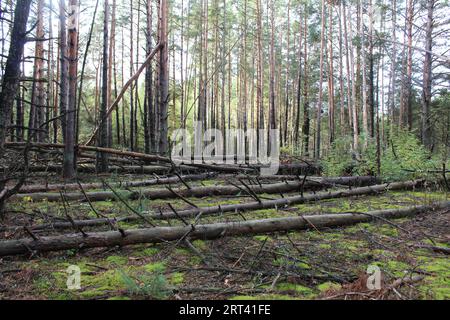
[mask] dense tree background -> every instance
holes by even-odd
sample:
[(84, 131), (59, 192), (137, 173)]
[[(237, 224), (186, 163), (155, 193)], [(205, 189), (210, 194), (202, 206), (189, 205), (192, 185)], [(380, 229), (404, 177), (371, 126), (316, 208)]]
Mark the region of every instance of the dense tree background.
[[(65, 143), (68, 155), (76, 144), (88, 141), (97, 126), (100, 130), (95, 141), (98, 146), (120, 148), (149, 153), (168, 153), (170, 145), (168, 139), (172, 130), (182, 127), (192, 128), (193, 121), (202, 121), (205, 127), (230, 128), (280, 128), (282, 150), (291, 155), (328, 159), (340, 150), (359, 161), (373, 151), (375, 170), (380, 170), (383, 154), (391, 151), (399, 135), (406, 134), (420, 141), (432, 158), (448, 159), (450, 120), (450, 93), (449, 2), (441, 0), (351, 0), (343, 1), (271, 0), (164, 0), (147, 2), (139, 0), (56, 1), (32, 0), (25, 47), (20, 63), (19, 85), (11, 92), (8, 64), (12, 58), (10, 50), (16, 42), (14, 28), (20, 23), (14, 13), (16, 7), (30, 6), (29, 0), (1, 1), (0, 44), (2, 120), (8, 141), (23, 141), (28, 136), (32, 141)], [(121, 90), (144, 64), (146, 69), (130, 83), (121, 100)], [(74, 176), (70, 169), (76, 160), (68, 156), (66, 176)], [(98, 159), (100, 172), (107, 166), (107, 159)], [(152, 60), (146, 59), (161, 44)]]

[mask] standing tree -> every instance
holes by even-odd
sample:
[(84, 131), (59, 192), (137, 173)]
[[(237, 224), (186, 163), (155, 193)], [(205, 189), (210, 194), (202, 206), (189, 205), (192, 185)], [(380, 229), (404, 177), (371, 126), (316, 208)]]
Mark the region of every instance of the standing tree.
[(315, 155), (315, 159), (319, 160), (321, 152), (321, 126), (322, 114), (323, 92), (323, 85), (324, 63), (325, 37), (326, 18), (325, 15), (325, 0), (322, 0), (321, 19), (321, 35), (320, 54), (320, 58), (319, 89), (317, 106), (316, 125), (316, 134)]
[(160, 61), (159, 86), (160, 92), (159, 96), (160, 118), (159, 116), (160, 127), (159, 154), (165, 155), (169, 152), (168, 137), (168, 102), (169, 98), (168, 89), (169, 82), (168, 55), (168, 15), (168, 0), (161, 0), (160, 7), (160, 42), (161, 46)]
[(77, 85), (78, 44), (78, 0), (69, 0), (69, 7), (68, 32), (68, 45), (69, 49), (68, 53), (69, 67), (69, 79), (68, 106), (66, 116), (66, 125), (65, 129), (66, 133), (65, 147), (64, 152), (63, 175), (64, 179), (73, 179), (75, 176), (76, 169), (75, 148), (75, 141), (76, 107)]
[(43, 128), (40, 127), (44, 120), (45, 97), (44, 74), (44, 48), (43, 44), (44, 32), (44, 23), (43, 14), (44, 0), (37, 0), (37, 7), (36, 38), (35, 46), (33, 80), (30, 112), (29, 117), (29, 135), (33, 137), (33, 140), (43, 141), (44, 135)]
[[(99, 126), (100, 130), (98, 135), (97, 144), (98, 147), (108, 147), (108, 138), (107, 121), (104, 120), (108, 117), (107, 111), (108, 107), (107, 105), (108, 99), (108, 55), (109, 51), (108, 46), (109, 34), (108, 30), (109, 18), (109, 5), (108, 0), (104, 0), (104, 10), (103, 33), (103, 48), (102, 71), (102, 82), (101, 101), (99, 121), (100, 121)], [(105, 153), (97, 153), (97, 161), (96, 166), (98, 172), (108, 172), (108, 155)]]
[(11, 42), (2, 80), (0, 96), (0, 159), (3, 155), (4, 151), (4, 146), (11, 117), (12, 109), (14, 101), (18, 92), (21, 69), (21, 61), (24, 51), (24, 46), (26, 42), (27, 31), (26, 28), (32, 0), (17, 0), (14, 12), (14, 20), (11, 35)]
[(432, 94), (432, 50), (433, 48), (434, 10), (436, 0), (427, 0), (427, 20), (425, 30), (425, 54), (423, 70), (422, 104), (422, 142), (428, 149), (432, 149), (431, 125), (430, 116), (430, 106)]

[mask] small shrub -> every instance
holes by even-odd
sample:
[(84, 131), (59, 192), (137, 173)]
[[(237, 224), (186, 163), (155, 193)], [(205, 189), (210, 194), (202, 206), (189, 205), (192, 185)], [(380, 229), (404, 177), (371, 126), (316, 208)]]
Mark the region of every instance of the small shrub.
[[(387, 146), (381, 150), (380, 165), (381, 178), (386, 181), (399, 181), (430, 177), (429, 172), (437, 169), (442, 168), (442, 160), (433, 159), (430, 154), (413, 133), (396, 129), (394, 129), (394, 134), (390, 134), (390, 138)], [(368, 138), (367, 146), (361, 154), (352, 151), (352, 137), (343, 137), (335, 141), (329, 154), (323, 159), (322, 164), (324, 170), (324, 174), (328, 176), (355, 175), (376, 175), (378, 170), (377, 165), (377, 153), (376, 142), (374, 139)], [(364, 142), (360, 141), (358, 145), (362, 146)]]
[(161, 274), (152, 275), (150, 276), (146, 275), (141, 277), (139, 282), (135, 280), (123, 271), (120, 271), (120, 275), (128, 293), (135, 296), (149, 296), (155, 299), (159, 300), (167, 298), (171, 291), (168, 285), (167, 279)]

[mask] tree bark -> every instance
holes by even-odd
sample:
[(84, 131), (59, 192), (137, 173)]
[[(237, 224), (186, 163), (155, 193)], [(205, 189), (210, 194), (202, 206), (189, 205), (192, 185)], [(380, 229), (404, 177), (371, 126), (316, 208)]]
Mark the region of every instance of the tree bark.
[[(152, 64), (151, 62), (146, 66), (145, 83), (145, 90), (144, 113), (143, 119), (144, 125), (144, 153), (150, 153), (155, 151), (154, 141), (154, 137), (151, 137), (154, 130), (154, 107), (153, 100), (154, 102), (153, 85), (153, 75)], [(152, 50), (152, 44), (153, 38), (152, 34), (153, 28), (152, 29), (153, 17), (153, 10), (151, 1), (147, 1), (146, 14), (147, 12), (146, 25), (146, 54), (149, 55)]]
[(168, 4), (167, 0), (161, 0), (160, 7), (161, 12), (160, 29), (160, 39), (161, 47), (160, 58), (159, 87), (160, 91), (159, 96), (159, 101), (160, 115), (159, 117), (160, 127), (159, 154), (163, 155), (167, 155), (169, 151), (168, 130), (168, 107), (169, 93), (168, 89), (169, 85), (168, 53)]
[(303, 122), (302, 126), (303, 142), (303, 156), (309, 156), (310, 125), (309, 103), (308, 90), (308, 17), (307, 12), (308, 8), (305, 3), (305, 8), (304, 29), (303, 27), (304, 33), (304, 63), (303, 96)]
[[(227, 186), (195, 187), (188, 189), (178, 188), (174, 189), (175, 193), (167, 189), (153, 189), (125, 192), (121, 192), (121, 197), (128, 200), (135, 200), (141, 197), (145, 197), (149, 199), (175, 199), (180, 196), (185, 197), (197, 197), (222, 196), (245, 195), (249, 194), (249, 190), (245, 186), (239, 187), (231, 185), (225, 185)], [(302, 190), (321, 189), (330, 185), (312, 181), (295, 181), (290, 182), (262, 185), (250, 185), (251, 193), (259, 194), (263, 193), (272, 194), (277, 194), (285, 192), (290, 192)], [(22, 194), (17, 194), (13, 199), (21, 199), (27, 196), (34, 201), (40, 201), (45, 199), (50, 202), (61, 201), (61, 195), (58, 193), (35, 193), (30, 195)], [(97, 192), (87, 192), (86, 195), (90, 201), (95, 201), (116, 200), (116, 196), (114, 192), (110, 191), (99, 191)], [(84, 193), (66, 193), (64, 197), (68, 200), (86, 200)]]
[(324, 62), (325, 40), (325, 35), (326, 29), (325, 31), (326, 23), (325, 0), (322, 0), (321, 19), (321, 33), (320, 56), (320, 62), (319, 87), (317, 107), (316, 120), (316, 138), (314, 158), (317, 160), (320, 159), (321, 151), (321, 126), (322, 114), (323, 92), (323, 84)]
[(11, 39), (8, 57), (6, 63), (5, 69), (2, 80), (2, 89), (0, 93), (0, 158), (2, 158), (4, 153), (4, 143), (5, 143), (11, 116), (14, 100), (18, 92), (19, 84), (19, 80), (21, 72), (21, 61), (24, 51), (24, 46), (26, 42), (26, 30), (30, 7), (32, 0), (17, 0), (15, 9), (13, 26), (11, 34)]
[(69, 51), (68, 57), (69, 63), (69, 81), (68, 106), (66, 116), (66, 124), (65, 129), (66, 131), (65, 138), (66, 136), (64, 153), (63, 176), (66, 179), (74, 179), (76, 172), (76, 161), (75, 157), (76, 155), (75, 146), (76, 136), (75, 138), (76, 130), (76, 108), (77, 78), (78, 50), (78, 0), (70, 0), (69, 5), (68, 43)]
[(294, 230), (302, 230), (314, 228), (326, 228), (350, 225), (364, 222), (377, 221), (377, 219), (394, 219), (414, 216), (421, 213), (435, 209), (441, 209), (450, 207), (450, 202), (446, 202), (431, 206), (420, 206), (401, 209), (373, 211), (366, 213), (350, 213), (306, 216), (247, 221), (243, 222), (219, 223), (203, 225), (176, 227), (157, 227), (149, 229), (138, 229), (123, 231), (115, 231), (90, 233), (85, 236), (81, 234), (76, 234), (48, 237), (43, 237), (37, 240), (28, 239), (0, 241), (0, 256), (24, 254), (34, 251), (41, 252), (85, 248), (120, 246), (144, 243), (159, 243), (167, 241), (175, 241), (183, 238), (209, 240), (225, 237), (269, 233)]
[[(103, 48), (102, 71), (102, 88), (100, 114), (99, 118), (100, 120), (99, 126), (100, 128), (100, 132), (98, 137), (97, 146), (100, 147), (108, 147), (108, 130), (107, 126), (109, 114), (107, 114), (108, 90), (108, 58), (109, 48), (108, 50), (109, 32), (108, 28), (109, 20), (109, 0), (104, 0), (104, 10), (103, 33)], [(97, 153), (97, 161), (96, 163), (97, 171), (101, 173), (108, 171), (108, 154), (104, 153)]]
[(427, 0), (427, 17), (425, 41), (425, 48), (427, 51), (425, 54), (423, 72), (422, 102), (422, 122), (422, 142), (428, 149), (432, 150), (432, 137), (430, 115), (430, 107), (432, 95), (432, 57), (431, 52), (433, 48), (433, 36), (434, 22), (433, 18), (434, 12), (435, 0)]

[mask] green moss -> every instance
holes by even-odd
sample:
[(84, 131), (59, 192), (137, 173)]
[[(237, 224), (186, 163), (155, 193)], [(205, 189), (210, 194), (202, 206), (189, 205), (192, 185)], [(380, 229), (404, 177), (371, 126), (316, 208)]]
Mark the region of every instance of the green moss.
[(187, 256), (191, 254), (190, 253), (189, 250), (188, 250), (184, 248), (178, 248), (176, 249), (175, 249), (174, 253), (177, 255), (183, 256)]
[(398, 237), (398, 232), (397, 228), (387, 225), (383, 225), (383, 226), (378, 228), (378, 232), (384, 235), (392, 237)]
[(201, 240), (196, 240), (192, 242), (193, 246), (197, 248), (198, 249), (202, 250), (206, 250), (207, 249), (207, 245), (205, 241)]
[[(418, 260), (421, 269), (427, 272), (431, 273), (431, 275), (426, 277), (423, 282), (423, 284), (419, 287), (424, 293), (423, 298), (431, 298), (439, 300), (446, 300), (450, 299), (450, 286), (449, 282), (450, 276), (450, 259), (443, 257), (436, 257), (420, 256)], [(423, 252), (418, 250), (415, 253), (420, 254)]]
[(371, 251), (373, 256), (376, 258), (374, 259), (391, 259), (395, 258), (396, 254), (390, 251), (386, 250), (379, 249), (375, 249)]
[(263, 218), (272, 218), (277, 217), (281, 214), (280, 213), (278, 210), (274, 209), (265, 209), (263, 210), (259, 210), (252, 212), (252, 215), (259, 217), (260, 219)]
[(270, 238), (270, 236), (264, 236), (260, 235), (262, 236), (254, 236), (253, 238), (258, 241), (264, 242), (269, 240)]
[(192, 265), (198, 265), (202, 263), (202, 259), (199, 256), (195, 255), (190, 257), (189, 262)]
[(151, 256), (156, 255), (159, 251), (159, 249), (155, 247), (150, 247), (145, 249), (140, 252), (140, 255), (147, 256)]
[(395, 277), (403, 277), (406, 273), (411, 267), (407, 264), (403, 262), (392, 259), (394, 260), (382, 261), (377, 261), (373, 262), (373, 266), (374, 265), (380, 266), (381, 272), (387, 272), (387, 273), (392, 275)]
[(281, 283), (277, 284), (276, 289), (277, 291), (286, 292), (294, 292), (306, 298), (310, 298), (315, 295), (313, 291), (309, 288), (301, 285), (289, 283)]
[(213, 186), (217, 185), (217, 180), (202, 180), (202, 185), (207, 186)]
[(317, 246), (321, 249), (323, 249), (328, 250), (332, 248), (333, 247), (329, 244), (320, 244)]
[(165, 271), (166, 269), (166, 265), (162, 262), (154, 262), (156, 263), (151, 263), (144, 266), (144, 269), (148, 272), (154, 272), (161, 273)]
[(70, 300), (77, 299), (73, 291), (66, 290), (66, 286), (65, 282), (60, 281), (60, 279), (56, 279), (52, 274), (47, 274), (43, 273), (42, 275), (37, 278), (33, 280), (33, 292), (38, 296), (42, 296), (48, 299), (55, 300)]
[(184, 273), (180, 272), (174, 272), (176, 273), (172, 273), (169, 277), (169, 282), (174, 285), (178, 285), (184, 282)]
[(341, 285), (336, 283), (330, 282), (326, 282), (317, 286), (318, 290), (321, 292), (325, 292), (331, 290), (339, 290), (341, 287)]
[(112, 292), (116, 292), (125, 289), (125, 287), (119, 272), (116, 270), (109, 270), (97, 275), (82, 275), (81, 282), (82, 289), (83, 291), (79, 294), (81, 298), (93, 298), (104, 295), (110, 294)]
[(106, 300), (131, 300), (131, 298), (124, 296), (114, 296), (116, 297), (111, 297)]
[(111, 201), (112, 200), (108, 200), (104, 201), (98, 201), (94, 203), (94, 206), (96, 209), (97, 210), (103, 211), (114, 208), (117, 204), (116, 203)]
[(296, 263), (295, 265), (300, 268), (305, 269), (309, 269), (311, 268), (309, 264), (308, 266), (308, 264), (303, 262), (298, 262), (300, 263)]
[(106, 258), (106, 260), (109, 264), (117, 266), (122, 266), (127, 264), (128, 263), (128, 259), (127, 257), (117, 256), (113, 255)]

